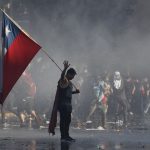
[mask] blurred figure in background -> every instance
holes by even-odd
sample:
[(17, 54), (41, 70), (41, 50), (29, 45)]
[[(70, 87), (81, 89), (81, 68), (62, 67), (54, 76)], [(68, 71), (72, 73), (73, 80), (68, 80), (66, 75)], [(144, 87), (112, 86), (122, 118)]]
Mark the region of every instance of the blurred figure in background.
[[(93, 102), (92, 103), (90, 110), (90, 112), (87, 118), (87, 123), (90, 123), (91, 118), (93, 114), (97, 111), (98, 111), (98, 114), (96, 118), (98, 118), (98, 123), (99, 121), (99, 117), (100, 119), (100, 124), (99, 128), (103, 127), (101, 128), (105, 129), (106, 127), (106, 117), (108, 106), (108, 97), (110, 94), (110, 86), (106, 81), (105, 83), (104, 77), (100, 76), (99, 77), (98, 75), (97, 80), (93, 88), (95, 97)], [(94, 119), (93, 121), (95, 121)]]
[(116, 123), (119, 119), (119, 115), (120, 117), (122, 114), (123, 118), (123, 123), (126, 128), (127, 124), (127, 119), (128, 115), (127, 117), (128, 111), (127, 113), (128, 107), (128, 106), (125, 90), (125, 85), (124, 80), (121, 75), (119, 71), (115, 71), (113, 78), (112, 84), (113, 92), (113, 97), (114, 101), (116, 101), (117, 108), (116, 111)]

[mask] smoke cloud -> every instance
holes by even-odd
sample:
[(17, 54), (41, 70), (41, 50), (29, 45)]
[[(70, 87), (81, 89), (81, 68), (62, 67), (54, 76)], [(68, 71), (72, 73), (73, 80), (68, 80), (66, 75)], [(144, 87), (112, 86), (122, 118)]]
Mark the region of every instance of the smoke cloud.
[[(84, 66), (88, 66), (88, 71), (95, 75), (104, 71), (104, 70), (113, 71), (117, 69), (125, 72), (129, 71), (134, 74), (145, 75), (150, 75), (149, 68), (150, 63), (149, 59), (150, 53), (149, 46), (150, 48), (150, 20), (149, 18), (150, 14), (149, 5), (150, 7), (150, 2), (145, 0), (142, 1), (138, 0), (89, 0), (40, 0), (32, 1), (28, 0), (18, 3), (13, 1), (14, 7), (10, 13), (16, 21), (20, 23), (34, 39), (38, 41), (40, 44), (56, 62), (63, 69), (63, 60), (69, 60), (72, 65), (80, 72)], [(39, 90), (42, 98), (49, 98), (50, 92), (54, 92), (56, 89), (57, 80), (58, 80), (61, 72), (59, 70), (47, 56), (41, 51), (40, 51), (33, 61), (33, 64), (31, 65), (33, 77), (40, 88)], [(21, 3), (20, 8), (16, 5)]]

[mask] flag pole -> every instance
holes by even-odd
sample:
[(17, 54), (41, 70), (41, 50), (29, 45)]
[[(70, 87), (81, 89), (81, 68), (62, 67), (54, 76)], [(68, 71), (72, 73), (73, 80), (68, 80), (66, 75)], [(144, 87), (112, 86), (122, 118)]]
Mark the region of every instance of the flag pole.
[(60, 71), (63, 71), (59, 66), (50, 56), (44, 49), (41, 49), (48, 57), (58, 68)]
[[(63, 71), (59, 66), (50, 56), (44, 49), (41, 49), (48, 57), (58, 68), (61, 72)], [(77, 90), (77, 87), (72, 83), (74, 88)]]
[[(3, 71), (4, 67), (3, 69), (4, 59), (4, 49), (5, 51), (4, 46), (3, 39), (1, 38), (0, 42), (2, 43), (2, 47), (0, 49), (0, 93), (2, 98), (3, 88)], [(1, 7), (0, 10), (2, 11)], [(2, 20), (2, 22), (3, 22), (3, 21)]]

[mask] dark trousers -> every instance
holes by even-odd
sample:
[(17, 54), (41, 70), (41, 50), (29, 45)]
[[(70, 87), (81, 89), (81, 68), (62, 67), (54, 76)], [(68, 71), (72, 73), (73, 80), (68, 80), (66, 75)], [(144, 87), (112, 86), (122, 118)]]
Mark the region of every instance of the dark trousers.
[(105, 112), (102, 110), (100, 110), (101, 118), (101, 125), (104, 129), (105, 128), (106, 122), (106, 112)]
[(61, 138), (64, 138), (69, 137), (69, 128), (71, 121), (71, 112), (64, 109), (59, 109), (60, 115), (60, 128)]
[(119, 115), (123, 115), (123, 118), (124, 124), (127, 124), (127, 120), (128, 108), (127, 104), (126, 99), (122, 99), (118, 98), (117, 100), (117, 104), (116, 115), (116, 120), (117, 122), (117, 117), (118, 119)]

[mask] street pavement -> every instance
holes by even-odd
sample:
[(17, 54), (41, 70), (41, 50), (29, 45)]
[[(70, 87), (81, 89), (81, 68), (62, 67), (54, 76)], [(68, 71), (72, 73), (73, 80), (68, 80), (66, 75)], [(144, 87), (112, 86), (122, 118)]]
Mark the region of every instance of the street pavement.
[(85, 129), (75, 129), (71, 128), (70, 131), (70, 135), (77, 140), (74, 142), (70, 143), (66, 142), (62, 142), (60, 141), (60, 137), (59, 128), (56, 129), (56, 135), (53, 136), (48, 134), (46, 128), (40, 129), (33, 129), (21, 128), (17, 127), (15, 128), (8, 128), (0, 129), (0, 150), (142, 150), (150, 150), (150, 130), (145, 128), (127, 129), (126, 129), (119, 131), (111, 129), (107, 130), (103, 130), (91, 129), (87, 130)]

